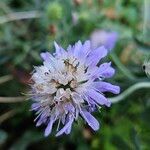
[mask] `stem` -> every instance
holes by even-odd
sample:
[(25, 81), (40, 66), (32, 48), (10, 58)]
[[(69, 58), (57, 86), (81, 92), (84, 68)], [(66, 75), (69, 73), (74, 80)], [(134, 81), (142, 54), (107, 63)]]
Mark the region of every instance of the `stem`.
[(148, 0), (144, 0), (144, 18), (143, 23), (144, 21), (143, 26), (143, 30), (144, 40), (149, 40), (150, 35), (149, 31), (150, 33), (150, 18), (149, 14), (150, 10), (150, 1)]
[(21, 97), (0, 97), (0, 103), (10, 103), (23, 102), (27, 100), (27, 97), (23, 96)]
[(10, 13), (4, 16), (1, 16), (0, 19), (0, 24), (2, 24), (12, 21), (20, 20), (25, 19), (37, 18), (41, 17), (42, 14), (40, 12), (36, 11), (29, 11), (25, 12), (18, 12)]
[(113, 103), (116, 103), (123, 100), (132, 93), (137, 90), (143, 88), (150, 88), (150, 83), (148, 82), (139, 82), (141, 83), (137, 83), (133, 85), (123, 92), (123, 93), (118, 96), (111, 98), (108, 99)]
[(11, 110), (5, 113), (0, 116), (0, 124), (4, 123), (3, 122), (16, 114), (16, 110)]
[(0, 84), (1, 84), (13, 79), (12, 75), (7, 75), (0, 77)]

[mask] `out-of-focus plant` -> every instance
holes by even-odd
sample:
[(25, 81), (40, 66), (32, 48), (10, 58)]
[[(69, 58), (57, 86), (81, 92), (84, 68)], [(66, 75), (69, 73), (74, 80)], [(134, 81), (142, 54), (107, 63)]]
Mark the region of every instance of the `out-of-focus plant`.
[(60, 21), (58, 20), (62, 19), (63, 13), (63, 9), (62, 5), (56, 2), (51, 3), (50, 1), (46, 7), (46, 14), (48, 18), (47, 19), (53, 22), (54, 21)]

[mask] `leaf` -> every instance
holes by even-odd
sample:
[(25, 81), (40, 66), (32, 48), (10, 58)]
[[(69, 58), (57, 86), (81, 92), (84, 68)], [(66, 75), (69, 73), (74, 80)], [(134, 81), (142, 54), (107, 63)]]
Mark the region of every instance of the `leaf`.
[(125, 142), (122, 137), (117, 135), (113, 135), (112, 139), (111, 140), (113, 144), (118, 148), (116, 149), (127, 150), (131, 150), (131, 148), (128, 144), (128, 143)]
[(33, 131), (29, 131), (31, 130), (27, 131), (21, 136), (23, 137), (20, 137), (18, 141), (17, 141), (11, 146), (10, 150), (20, 150), (21, 147), (21, 150), (26, 150), (27, 147), (30, 143), (38, 141), (44, 138), (44, 136), (40, 133)]

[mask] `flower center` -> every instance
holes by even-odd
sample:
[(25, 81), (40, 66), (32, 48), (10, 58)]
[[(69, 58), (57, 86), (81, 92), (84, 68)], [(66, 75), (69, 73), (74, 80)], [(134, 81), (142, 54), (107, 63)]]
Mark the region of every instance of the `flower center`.
[(64, 60), (65, 67), (67, 68), (68, 72), (72, 72), (73, 73), (77, 71), (77, 67), (79, 66), (79, 60), (78, 62), (76, 58), (75, 57), (72, 61), (72, 62), (71, 64), (71, 60), (68, 59)]
[(75, 80), (71, 80), (73, 81), (69, 81), (68, 84), (64, 85), (63, 84), (59, 84), (57, 87), (59, 90), (59, 88), (63, 88), (65, 90), (69, 88), (71, 91), (75, 90), (73, 89), (77, 87), (77, 81)]

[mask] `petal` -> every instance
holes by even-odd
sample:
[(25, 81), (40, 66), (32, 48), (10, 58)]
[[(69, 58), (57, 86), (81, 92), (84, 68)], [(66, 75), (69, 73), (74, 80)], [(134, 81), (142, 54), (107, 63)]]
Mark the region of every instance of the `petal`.
[(45, 113), (44, 111), (41, 115), (39, 120), (37, 121), (36, 126), (37, 128), (39, 126), (46, 121), (47, 115), (46, 111)]
[(67, 52), (71, 54), (72, 46), (70, 44), (67, 48)]
[(69, 126), (68, 129), (66, 129), (65, 133), (68, 134), (70, 134), (71, 130), (71, 126)]
[(44, 67), (45, 67), (52, 72), (56, 69), (58, 69), (58, 67), (61, 68), (62, 66), (62, 64), (52, 55), (48, 52), (43, 52), (45, 53), (41, 53), (41, 56), (44, 61), (44, 63), (43, 61)]
[(96, 66), (92, 66), (88, 67), (87, 73), (85, 74), (87, 74), (89, 78), (94, 79), (99, 78), (100, 74), (99, 76), (99, 68)]
[(36, 126), (37, 127), (41, 125), (44, 121), (44, 119), (40, 117), (41, 118), (37, 121)]
[(58, 57), (59, 56), (66, 54), (67, 52), (55, 42), (54, 41), (55, 51), (56, 49), (55, 53)]
[(102, 30), (95, 30), (91, 35), (90, 40), (91, 38), (91, 42), (92, 48), (97, 48), (98, 46), (102, 46), (102, 45), (108, 49), (109, 51), (113, 49), (115, 45), (118, 38), (118, 36), (117, 32), (113, 32)]
[(84, 101), (81, 96), (77, 93), (73, 92), (72, 94), (72, 98), (73, 100), (77, 105), (84, 102)]
[(99, 129), (99, 123), (90, 113), (85, 110), (81, 110), (80, 113), (81, 115), (92, 129), (95, 131)]
[(119, 94), (120, 92), (120, 87), (118, 86), (116, 86), (106, 82), (101, 81), (99, 82), (94, 82), (93, 85), (98, 91), (103, 92), (110, 92), (115, 94)]
[(78, 54), (78, 57), (83, 64), (85, 60), (85, 59), (89, 53), (91, 49), (91, 45), (89, 40), (85, 41), (85, 42), (82, 46)]
[(31, 110), (38, 110), (40, 107), (41, 106), (40, 103), (33, 103), (31, 106)]
[(91, 66), (97, 65), (97, 64), (101, 59), (107, 55), (107, 51), (104, 46), (100, 46), (102, 47), (99, 47), (94, 50), (93, 50), (90, 52), (88, 57), (87, 58), (87, 62), (86, 60), (87, 65), (93, 65)]
[(74, 113), (75, 112), (75, 108), (74, 107), (71, 103), (66, 103), (65, 105), (64, 103), (64, 108), (67, 112), (71, 112)]
[(82, 50), (81, 47), (82, 49), (82, 45), (81, 41), (77, 41), (79, 42), (75, 43), (74, 48), (74, 56), (78, 58), (78, 55), (79, 57)]
[(49, 63), (47, 64), (55, 66), (56, 58), (53, 58), (55, 57), (48, 52), (44, 52), (40, 54), (45, 63)]
[(111, 62), (107, 63), (104, 63), (99, 66), (99, 71), (98, 69), (97, 75), (101, 76), (99, 77), (109, 78), (113, 76), (115, 72), (115, 71), (111, 66)]
[(66, 133), (66, 129), (67, 131), (70, 127), (70, 125), (71, 127), (74, 119), (72, 117), (67, 123), (56, 135), (56, 137), (62, 135), (65, 131)]
[(85, 43), (83, 45), (82, 50), (84, 53), (84, 55), (86, 55), (90, 52), (91, 48), (91, 44), (90, 40), (89, 40), (85, 41)]
[(54, 120), (51, 119), (45, 130), (45, 133), (44, 134), (46, 137), (51, 133)]
[(68, 49), (68, 53), (75, 56), (76, 57), (78, 57), (80, 52), (82, 49), (81, 50), (82, 46), (82, 45), (81, 41), (76, 42), (73, 46), (70, 46), (66, 49)]
[(53, 56), (48, 52), (44, 52), (40, 54), (42, 59), (45, 61), (50, 61), (50, 58)]
[(74, 46), (70, 45), (69, 45), (67, 49), (69, 55), (73, 55), (74, 51)]
[[(69, 134), (71, 131), (72, 124), (71, 122), (70, 127), (69, 125), (65, 132), (67, 134)], [(70, 118), (69, 117), (71, 116), (67, 116), (66, 121), (67, 122), (68, 122)]]
[(107, 39), (104, 45), (110, 52), (114, 47), (117, 41), (118, 37), (118, 36), (117, 32), (111, 32), (106, 34), (109, 34), (107, 35)]
[(70, 134), (72, 125), (71, 123), (70, 126), (66, 129), (65, 133), (68, 134)]
[(97, 103), (101, 105), (105, 105), (109, 107), (111, 104), (111, 102), (109, 101), (101, 94), (92, 89), (90, 89), (87, 93), (89, 97), (90, 97)]

